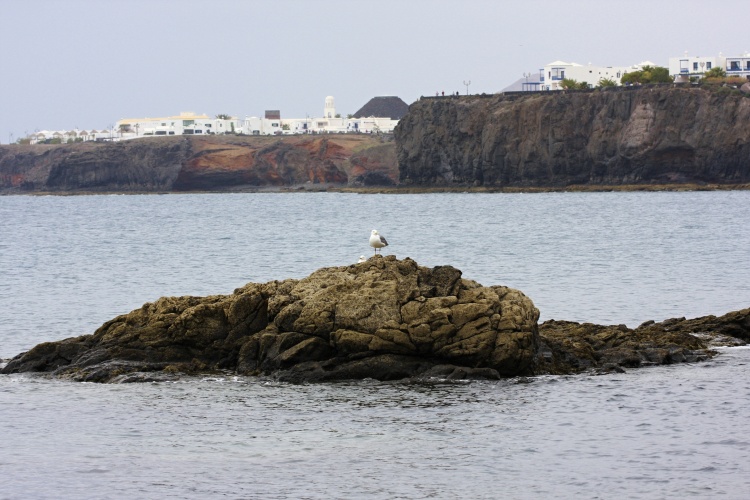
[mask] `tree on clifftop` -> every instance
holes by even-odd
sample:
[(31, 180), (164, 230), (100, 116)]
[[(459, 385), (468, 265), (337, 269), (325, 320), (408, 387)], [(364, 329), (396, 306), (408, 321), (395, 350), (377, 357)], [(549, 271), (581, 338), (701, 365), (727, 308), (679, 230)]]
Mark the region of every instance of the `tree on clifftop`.
[(584, 90), (589, 88), (588, 82), (579, 82), (574, 79), (565, 78), (561, 81), (560, 85), (563, 89), (570, 90)]
[(625, 73), (621, 79), (622, 85), (633, 84), (662, 83), (671, 83), (673, 80), (667, 68), (658, 66), (654, 67), (647, 65), (640, 69), (642, 70)]

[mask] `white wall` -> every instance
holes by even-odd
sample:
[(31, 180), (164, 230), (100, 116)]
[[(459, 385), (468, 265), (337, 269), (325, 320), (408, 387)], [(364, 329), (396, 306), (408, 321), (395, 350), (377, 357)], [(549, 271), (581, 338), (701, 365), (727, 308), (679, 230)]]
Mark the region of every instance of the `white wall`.
[(725, 68), (725, 58), (721, 56), (713, 56), (705, 57), (685, 55), (681, 57), (673, 57), (669, 59), (669, 74), (679, 81), (680, 80), (688, 81), (690, 77), (700, 77), (707, 71), (715, 67), (720, 67)]
[(630, 66), (598, 66), (590, 64), (582, 65), (575, 63), (569, 63), (561, 61), (556, 61), (545, 66), (543, 70), (544, 81), (538, 90), (562, 90), (561, 83), (563, 79), (571, 79), (579, 82), (585, 82), (591, 87), (596, 87), (601, 79), (612, 79), (620, 86), (620, 80), (625, 73), (635, 71), (641, 68), (643, 63)]

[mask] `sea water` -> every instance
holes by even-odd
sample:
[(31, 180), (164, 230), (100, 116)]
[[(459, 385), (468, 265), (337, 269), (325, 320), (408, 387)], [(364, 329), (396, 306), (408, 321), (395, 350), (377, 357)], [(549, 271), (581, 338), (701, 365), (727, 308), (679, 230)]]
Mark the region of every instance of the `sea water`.
[[(526, 378), (492, 382), (417, 384), (366, 382), (295, 386), (251, 377), (186, 377), (174, 383), (107, 385), (64, 382), (33, 375), (0, 376), (0, 498), (745, 498), (750, 488), (750, 349), (734, 348), (705, 363), (633, 370), (618, 375)], [(104, 321), (166, 295), (225, 294), (248, 282), (304, 277), (319, 267), (348, 265), (373, 252), (366, 243), (371, 229), (378, 229), (391, 243), (383, 253), (412, 258), (422, 266), (453, 265), (483, 285), (509, 285), (526, 293), (541, 311), (541, 322), (549, 318), (635, 326), (646, 320), (719, 314), (750, 306), (750, 192), (720, 192), (366, 195), (322, 193), (199, 194), (151, 196), (0, 197), (0, 358), (8, 358), (39, 343), (93, 332)]]

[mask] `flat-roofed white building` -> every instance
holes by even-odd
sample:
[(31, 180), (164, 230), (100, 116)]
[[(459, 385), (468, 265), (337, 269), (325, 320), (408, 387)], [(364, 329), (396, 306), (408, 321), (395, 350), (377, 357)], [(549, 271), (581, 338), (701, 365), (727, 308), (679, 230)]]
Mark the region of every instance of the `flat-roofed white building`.
[(676, 82), (688, 82), (691, 77), (702, 77), (705, 72), (717, 67), (723, 68), (725, 64), (725, 59), (721, 56), (688, 56), (686, 52), (683, 57), (673, 57), (669, 59), (669, 74), (673, 77)]
[(725, 67), (727, 76), (738, 76), (746, 78), (750, 81), (750, 52), (737, 57), (725, 57)]
[(601, 80), (611, 80), (620, 85), (620, 80), (625, 73), (641, 70), (645, 66), (656, 66), (652, 62), (646, 61), (630, 66), (599, 66), (590, 64), (584, 65), (573, 62), (566, 62), (558, 60), (545, 65), (541, 71), (539, 84), (532, 82), (533, 86), (527, 82), (524, 86), (524, 90), (562, 90), (561, 84), (564, 79), (570, 79), (581, 83), (586, 82), (590, 88), (597, 86)]
[(682, 57), (671, 57), (669, 60), (669, 72), (676, 82), (688, 82), (692, 78), (702, 78), (706, 72), (714, 68), (719, 67), (725, 71), (727, 76), (734, 76), (746, 78), (750, 80), (750, 52), (736, 57), (727, 57), (720, 53), (718, 56), (688, 56), (687, 51)]
[(232, 133), (240, 129), (240, 120), (234, 117), (226, 118), (212, 118), (204, 114), (199, 115), (192, 112), (183, 112), (178, 115), (158, 118), (136, 118), (122, 119), (117, 122), (115, 128), (120, 139), (127, 139), (148, 136), (191, 135), (203, 135), (222, 134), (227, 132)]
[[(336, 113), (335, 102), (333, 96), (326, 96), (324, 105), (322, 117), (288, 118), (282, 118), (279, 111), (275, 110), (266, 111), (265, 117), (247, 117), (241, 122), (240, 132), (249, 135), (323, 134), (330, 133), (391, 133), (409, 106), (397, 97), (375, 97), (355, 114), (345, 118)], [(373, 116), (378, 114), (383, 114), (389, 116)]]

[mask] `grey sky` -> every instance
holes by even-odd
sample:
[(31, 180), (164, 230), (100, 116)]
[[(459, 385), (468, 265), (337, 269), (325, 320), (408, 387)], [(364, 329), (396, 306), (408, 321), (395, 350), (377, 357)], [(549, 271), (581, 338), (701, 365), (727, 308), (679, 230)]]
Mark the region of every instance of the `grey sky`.
[(326, 95), (335, 96), (337, 113), (354, 113), (374, 95), (397, 95), (408, 103), (438, 91), (466, 93), (465, 80), (471, 80), (470, 93), (497, 92), (522, 76), (556, 59), (603, 65), (628, 65), (647, 60), (666, 66), (669, 58), (688, 52), (692, 55), (738, 55), (750, 49), (750, 42), (743, 29), (746, 0), (711, 2), (703, 0), (563, 0), (509, 1), (469, 0), (49, 0), (0, 0), (0, 39), (2, 82), (0, 89), (0, 144), (38, 130), (106, 128), (122, 118), (170, 116), (188, 110), (213, 116), (222, 112), (240, 117), (262, 115), (265, 109), (281, 109), (282, 119), (321, 115)]

